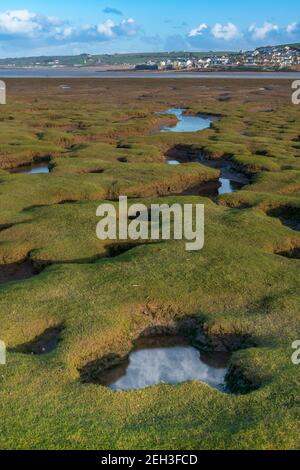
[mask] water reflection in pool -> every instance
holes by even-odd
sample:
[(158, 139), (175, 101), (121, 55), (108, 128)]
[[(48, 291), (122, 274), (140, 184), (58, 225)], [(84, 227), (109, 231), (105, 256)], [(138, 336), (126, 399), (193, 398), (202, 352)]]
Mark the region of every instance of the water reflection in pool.
[[(197, 162), (211, 168), (216, 168), (220, 170), (220, 177), (218, 180), (218, 185), (214, 184), (200, 186), (199, 191), (194, 188), (190, 191), (185, 192), (186, 196), (187, 194), (193, 195), (197, 194), (205, 196), (214, 197), (221, 195), (235, 192), (242, 189), (246, 185), (250, 183), (247, 177), (233, 170), (230, 166), (230, 164), (225, 164), (221, 165), (217, 162), (207, 160), (202, 156), (190, 162)], [(183, 163), (178, 160), (169, 159), (165, 162), (169, 165), (179, 165)]]
[(189, 381), (197, 381), (204, 382), (217, 389), (221, 390), (225, 390), (225, 376), (227, 372), (227, 365), (229, 358), (228, 354), (220, 353), (200, 353), (200, 351), (190, 345), (186, 339), (175, 337), (157, 337), (144, 340), (137, 345), (135, 349), (131, 352), (128, 359), (121, 364), (110, 369), (104, 372), (98, 382), (107, 386), (113, 390), (123, 390), (142, 389), (150, 386), (164, 383), (167, 384), (177, 384)]
[[(197, 195), (197, 194), (210, 197), (216, 197), (216, 196), (235, 192), (242, 189), (245, 185), (249, 183), (246, 177), (242, 175), (229, 170), (225, 168), (220, 168), (221, 174), (220, 178), (218, 180), (218, 184), (208, 184), (200, 185), (199, 190), (196, 188), (184, 192), (185, 195)], [(167, 163), (169, 165), (178, 165), (181, 163), (176, 160), (168, 160)], [(207, 165), (204, 161), (198, 162)]]
[(50, 173), (50, 169), (48, 165), (44, 163), (38, 163), (36, 164), (35, 164), (19, 167), (10, 171), (10, 173), (17, 174), (43, 174)]
[(233, 181), (229, 179), (224, 178), (220, 178), (219, 181), (221, 185), (218, 189), (218, 195), (221, 195), (235, 192), (243, 188), (243, 184)]
[(178, 122), (175, 126), (163, 127), (160, 132), (195, 132), (206, 129), (210, 127), (213, 121), (212, 116), (200, 115), (196, 116), (190, 115), (186, 115), (185, 112), (186, 110), (182, 108), (172, 108), (164, 112), (158, 114), (165, 115), (176, 115)]
[[(219, 166), (217, 162), (210, 161), (200, 154), (199, 157), (190, 162), (197, 162), (212, 168), (219, 168), (221, 173), (220, 177), (218, 181), (219, 187), (213, 184), (208, 187), (205, 184), (203, 188), (193, 188), (189, 191), (183, 193), (187, 195), (189, 194), (193, 195), (196, 194), (213, 197), (234, 192), (243, 188), (249, 181), (246, 177), (236, 172), (228, 165), (223, 165)], [(172, 108), (159, 114), (164, 115), (168, 115), (172, 114), (177, 116), (179, 122), (174, 126), (166, 127), (162, 128), (160, 132), (195, 132), (209, 128), (213, 122), (213, 116), (206, 115), (204, 116), (191, 116), (185, 114), (186, 109), (180, 108)], [(178, 165), (185, 162), (174, 159), (168, 159), (166, 163), (173, 166)]]
[(249, 184), (249, 179), (245, 176), (233, 170), (230, 166), (225, 165), (220, 168), (221, 175), (219, 179), (219, 183), (220, 185), (218, 189), (218, 195), (221, 195), (235, 192), (241, 190), (245, 185)]

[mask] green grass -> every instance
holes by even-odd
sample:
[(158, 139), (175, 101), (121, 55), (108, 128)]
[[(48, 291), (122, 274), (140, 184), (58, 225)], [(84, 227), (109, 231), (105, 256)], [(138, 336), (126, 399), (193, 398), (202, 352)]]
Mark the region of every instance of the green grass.
[[(3, 338), (12, 347), (31, 340), (51, 325), (64, 324), (63, 340), (57, 351), (47, 358), (37, 358), (10, 353), (1, 386), (1, 405), (5, 411), (2, 415), (4, 426), (10, 432), (2, 434), (2, 447), (11, 446), (13, 441), (18, 447), (83, 448), (133, 448), (182, 448), (182, 431), (186, 448), (261, 448), (298, 447), (298, 436), (283, 430), (293, 415), (298, 417), (292, 399), (297, 381), (294, 366), (290, 363), (291, 347), (299, 322), (296, 288), (299, 283), (299, 263), (270, 253), (271, 249), (284, 247), (291, 232), (276, 221), (251, 211), (247, 214), (235, 211), (212, 208), (208, 212), (206, 248), (201, 252), (192, 254), (185, 251), (182, 243), (166, 243), (162, 245), (137, 248), (115, 260), (104, 260), (92, 265), (53, 266), (34, 279), (1, 287), (1, 310), (7, 314), (2, 318)], [(125, 353), (130, 349), (131, 341), (149, 326), (193, 314), (206, 323), (209, 331), (221, 331), (223, 335), (238, 331), (250, 334), (258, 345), (256, 349), (234, 354), (233, 358), (253, 380), (259, 378), (261, 385), (259, 390), (243, 397), (224, 395), (201, 384), (191, 384), (175, 387), (162, 386), (143, 391), (116, 394), (98, 386), (80, 384), (78, 369), (87, 362), (110, 352)], [(145, 318), (142, 312), (149, 299), (159, 306), (158, 318)], [(253, 239), (260, 226), (266, 232)], [(239, 241), (240, 229), (245, 236)]]
[[(300, 233), (283, 225), (278, 217), (288, 214), (295, 221), (299, 215), (299, 144), (295, 138), (299, 133), (298, 110), (290, 105), (290, 90), (283, 81), (268, 81), (274, 90), (261, 92), (264, 81), (168, 80), (115, 81), (65, 80), (73, 86), (68, 95), (59, 88), (60, 80), (29, 81), (8, 81), (11, 97), (8, 106), (2, 108), (0, 160), (0, 265), (16, 262), (28, 257), (38, 264), (52, 264), (30, 279), (0, 285), (0, 337), (9, 347), (7, 366), (0, 366), (0, 449), (299, 449), (298, 368), (291, 362), (292, 344), (299, 337), (299, 259), (279, 255), (283, 253), (296, 253), (300, 246)], [(231, 377), (246, 380), (258, 388), (247, 394), (224, 394), (201, 383), (192, 382), (176, 386), (160, 385), (143, 390), (116, 393), (104, 387), (81, 383), (79, 370), (85, 365), (110, 353), (127, 354), (136, 338), (149, 327), (168, 325), (192, 315), (208, 338), (223, 337), (230, 343), (231, 337), (248, 336), (255, 347), (234, 351), (230, 363)], [(205, 203), (205, 248), (198, 252), (186, 252), (183, 240), (138, 246), (115, 258), (109, 258), (107, 243), (96, 239), (96, 207), (107, 198), (114, 199), (125, 191), (134, 203)], [(219, 172), (192, 162), (172, 168), (164, 163), (166, 153), (180, 145), (195, 152), (202, 151), (211, 159), (228, 158), (234, 166), (251, 176), (251, 185), (236, 193), (220, 197), (214, 202), (206, 198), (174, 195), (198, 183), (217, 178)], [(153, 113), (176, 105), (190, 107), (190, 112), (210, 112), (222, 116), (210, 129), (194, 134), (159, 134), (155, 132), (164, 118)], [(62, 339), (55, 351), (45, 357), (12, 352), (15, 347), (33, 340), (47, 329), (63, 324)], [(49, 175), (11, 175), (7, 169), (49, 153), (53, 170)], [(217, 99), (224, 92), (230, 93), (233, 99), (225, 103)], [(258, 112), (271, 106), (275, 109), (272, 113)]]

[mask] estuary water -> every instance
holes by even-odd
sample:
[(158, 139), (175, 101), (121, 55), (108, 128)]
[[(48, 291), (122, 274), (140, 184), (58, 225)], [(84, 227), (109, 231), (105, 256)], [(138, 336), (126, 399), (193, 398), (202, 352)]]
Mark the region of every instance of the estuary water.
[(191, 79), (195, 78), (199, 79), (203, 78), (240, 79), (288, 79), (293, 80), (300, 79), (300, 72), (153, 72), (119, 71), (115, 71), (99, 69), (93, 67), (89, 68), (64, 68), (0, 68), (0, 78), (87, 78), (160, 78), (177, 78), (187, 78)]

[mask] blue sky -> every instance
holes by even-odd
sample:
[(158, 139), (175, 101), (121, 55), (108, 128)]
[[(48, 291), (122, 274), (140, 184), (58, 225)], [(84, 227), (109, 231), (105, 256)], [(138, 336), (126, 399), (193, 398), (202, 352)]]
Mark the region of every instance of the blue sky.
[(298, 0), (289, 0), (282, 3), (268, 0), (255, 0), (244, 2), (233, 0), (215, 0), (210, 2), (201, 0), (154, 0), (147, 2), (140, 0), (110, 0), (106, 1), (88, 0), (46, 0), (2, 0), (0, 4), (0, 56), (5, 57), (50, 54), (104, 53), (154, 51), (189, 50), (228, 50), (251, 49), (261, 45), (290, 42), (300, 42), (300, 18)]

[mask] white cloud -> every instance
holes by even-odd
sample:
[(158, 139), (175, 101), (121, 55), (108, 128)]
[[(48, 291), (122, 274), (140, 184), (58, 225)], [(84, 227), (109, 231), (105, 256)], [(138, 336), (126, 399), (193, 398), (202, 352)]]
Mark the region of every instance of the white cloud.
[(115, 26), (113, 30), (116, 35), (120, 36), (124, 35), (125, 36), (133, 36), (137, 34), (139, 30), (138, 26), (133, 18), (130, 18), (126, 20), (122, 20), (119, 24)]
[(0, 35), (16, 35), (33, 37), (40, 33), (47, 27), (56, 23), (58, 21), (53, 18), (45, 17), (37, 14), (26, 10), (14, 10), (10, 11), (0, 12)]
[(204, 31), (208, 29), (208, 27), (204, 22), (197, 27), (193, 29), (188, 33), (188, 37), (195, 37), (200, 36), (202, 35)]
[(71, 26), (64, 26), (62, 27), (56, 27), (51, 33), (51, 35), (55, 37), (57, 39), (66, 39), (70, 38), (76, 34), (76, 29)]
[[(225, 48), (223, 43), (226, 41), (226, 48), (239, 49), (253, 48), (265, 44), (268, 40), (273, 44), (286, 43), (296, 41), (300, 32), (300, 23), (292, 21), (288, 24), (280, 26), (271, 22), (266, 22), (261, 25), (253, 24), (244, 30), (240, 30), (238, 26), (231, 22), (225, 24), (219, 23), (213, 25), (197, 22), (195, 27), (184, 34), (179, 34), (168, 36), (161, 35), (154, 37), (142, 30), (133, 18), (123, 19), (117, 16), (108, 16), (106, 20), (87, 25), (75, 25), (68, 21), (44, 15), (26, 9), (0, 11), (0, 47), (3, 47), (3, 55), (14, 54), (14, 51), (34, 54), (38, 51), (69, 50), (71, 54), (75, 47), (79, 50), (99, 50), (99, 43), (104, 43), (101, 48), (111, 52), (128, 49), (137, 51), (144, 47), (143, 42), (147, 42), (147, 51), (151, 48), (159, 50), (163, 47), (166, 50), (204, 50)], [(125, 47), (124, 43), (127, 38), (137, 38), (136, 41), (127, 41)]]
[(97, 30), (99, 34), (107, 38), (112, 38), (120, 36), (132, 36), (136, 35), (139, 29), (138, 26), (133, 18), (126, 19), (128, 20), (123, 20), (119, 23), (115, 23), (113, 20), (109, 19), (102, 23), (97, 25)]
[(297, 41), (300, 30), (300, 22), (293, 22), (280, 26), (271, 22), (265, 21), (262, 25), (253, 24), (249, 26), (244, 30), (239, 29), (237, 25), (231, 22), (225, 24), (217, 23), (214, 25), (210, 25), (203, 23), (187, 32), (185, 39), (191, 48), (201, 48), (201, 50), (210, 49), (214, 49), (225, 46), (222, 43), (226, 41), (226, 47), (243, 49), (252, 48), (265, 45), (268, 40), (273, 45)]
[(108, 38), (113, 37), (114, 33), (113, 32), (113, 28), (115, 27), (115, 23), (111, 20), (109, 19), (104, 22), (105, 23), (99, 24), (97, 26), (97, 31), (104, 36), (105, 36)]
[(254, 24), (249, 27), (249, 31), (251, 34), (253, 39), (260, 40), (265, 39), (271, 33), (278, 32), (279, 30), (279, 26), (269, 22), (265, 22), (261, 27), (258, 27)]
[(215, 24), (211, 29), (211, 33), (216, 39), (229, 40), (227, 41), (232, 40), (237, 38), (241, 36), (241, 34), (237, 26), (230, 22), (226, 23), (228, 24), (223, 25), (219, 23)]
[(300, 29), (300, 24), (296, 23), (297, 22), (293, 22), (289, 24), (288, 24), (286, 28), (287, 33), (290, 34), (297, 33)]
[(140, 29), (133, 18), (125, 19), (119, 22), (115, 22), (110, 19), (98, 24), (75, 27), (65, 21), (62, 21), (56, 18), (48, 17), (25, 9), (23, 10), (16, 10), (0, 12), (0, 39), (18, 39), (18, 38), (43, 40), (47, 41), (77, 41), (81, 42), (88, 41), (92, 39), (99, 41), (107, 41), (115, 38), (135, 36)]

